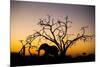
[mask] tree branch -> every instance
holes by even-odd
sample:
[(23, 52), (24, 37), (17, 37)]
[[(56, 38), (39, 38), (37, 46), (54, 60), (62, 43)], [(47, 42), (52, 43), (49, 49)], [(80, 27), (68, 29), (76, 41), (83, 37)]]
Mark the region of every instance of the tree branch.
[[(83, 35), (81, 36), (74, 38), (76, 39), (70, 40), (69, 39), (69, 44), (64, 48), (67, 49), (70, 45), (71, 47), (74, 43), (75, 42), (82, 39), (83, 40), (85, 41), (87, 38), (91, 38), (92, 36), (87, 35)], [(66, 43), (67, 43), (67, 42), (66, 41)]]

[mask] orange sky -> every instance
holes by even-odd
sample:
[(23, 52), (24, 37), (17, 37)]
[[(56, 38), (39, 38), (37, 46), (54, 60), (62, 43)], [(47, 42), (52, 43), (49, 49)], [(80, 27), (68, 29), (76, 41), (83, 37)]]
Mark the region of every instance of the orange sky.
[[(80, 27), (85, 26), (87, 26), (88, 24), (89, 27), (86, 32), (88, 34), (95, 34), (95, 16), (94, 12), (95, 14), (94, 6), (90, 6), (86, 5), (85, 6), (81, 5), (72, 5), (68, 4), (70, 5), (60, 4), (54, 4), (46, 3), (28, 2), (12, 1), (11, 4), (11, 52), (18, 52), (20, 50), (21, 46), (20, 42), (17, 40), (23, 40), (21, 39), (25, 40), (25, 38), (29, 35), (34, 33), (33, 30), (38, 30), (42, 28), (37, 25), (37, 24), (40, 18), (46, 18), (47, 13), (48, 14), (50, 15), (57, 20), (64, 20), (64, 18), (67, 14), (69, 17), (69, 18), (73, 23), (71, 24), (72, 28), (68, 30), (68, 33), (77, 34), (79, 31)], [(93, 40), (89, 41), (85, 43), (82, 42), (84, 41), (81, 41), (77, 43), (76, 42), (77, 46), (72, 46), (72, 47), (68, 49), (68, 54), (72, 55), (75, 56), (73, 55), (78, 55), (82, 53), (82, 52), (93, 53), (95, 49), (95, 42), (96, 41)], [(37, 45), (37, 40), (33, 43), (36, 45)]]

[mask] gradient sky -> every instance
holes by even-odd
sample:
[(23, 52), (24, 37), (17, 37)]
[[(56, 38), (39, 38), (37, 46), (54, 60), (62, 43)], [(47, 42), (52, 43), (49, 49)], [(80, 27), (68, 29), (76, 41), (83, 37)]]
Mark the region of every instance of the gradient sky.
[[(50, 15), (57, 20), (61, 20), (64, 21), (65, 16), (69, 16), (69, 20), (73, 22), (71, 25), (73, 27), (69, 29), (68, 32), (73, 34), (77, 34), (80, 28), (80, 27), (85, 26), (89, 25), (88, 26), (89, 28), (87, 30), (87, 34), (95, 34), (95, 10), (94, 6), (84, 5), (85, 6), (81, 5), (76, 5), (66, 4), (62, 4), (46, 3), (31, 2), (17, 1), (11, 1), (11, 52), (18, 52), (19, 49), (20, 51), (19, 46), (21, 45), (19, 41), (17, 41), (22, 39), (25, 40), (25, 39), (28, 35), (33, 33), (33, 30), (38, 30), (42, 28), (37, 25), (37, 22), (38, 24), (40, 18), (46, 18), (46, 15)], [(87, 46), (78, 45), (83, 49), (84, 52), (87, 48), (87, 51), (92, 52), (94, 52), (94, 40), (86, 44), (91, 44)], [(76, 52), (71, 51), (73, 50), (69, 50), (69, 53), (75, 54), (77, 52), (81, 52), (83, 50), (79, 51), (78, 50), (78, 49), (74, 49), (74, 51), (76, 50)], [(76, 48), (78, 48), (77, 46)]]

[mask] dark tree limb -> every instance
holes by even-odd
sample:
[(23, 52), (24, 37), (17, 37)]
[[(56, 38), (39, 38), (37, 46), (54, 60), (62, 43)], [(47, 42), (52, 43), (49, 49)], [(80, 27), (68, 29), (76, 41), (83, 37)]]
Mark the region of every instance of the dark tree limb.
[[(39, 31), (35, 31), (35, 33), (31, 35), (29, 35), (25, 41), (26, 41), (26, 44), (25, 45), (29, 44), (28, 48), (29, 46), (28, 52), (29, 50), (30, 55), (32, 55), (30, 51), (31, 47), (32, 49), (32, 44), (31, 44), (33, 40), (34, 40), (39, 37), (41, 37), (41, 39), (44, 38), (47, 40), (48, 40), (54, 43), (61, 53), (61, 54), (65, 55), (64, 54), (69, 47), (73, 45), (75, 45), (73, 44), (79, 40), (83, 40), (85, 42), (87, 40), (89, 40), (87, 39), (93, 37), (89, 35), (86, 35), (86, 33), (85, 29), (89, 27), (87, 26), (81, 27), (81, 29), (79, 29), (83, 32), (80, 34), (79, 32), (77, 35), (74, 39), (70, 40), (69, 41), (68, 34), (68, 29), (72, 26), (68, 26), (70, 25), (68, 24), (73, 22), (69, 21), (69, 17), (67, 15), (64, 22), (60, 20), (58, 20), (55, 22), (54, 23), (54, 18), (51, 18), (50, 14), (49, 16), (48, 14), (47, 19), (40, 19), (39, 23), (37, 24), (39, 25), (43, 28)], [(47, 31), (50, 31), (48, 32), (52, 34), (49, 34), (48, 35)], [(22, 44), (23, 45), (22, 41), (20, 41)]]

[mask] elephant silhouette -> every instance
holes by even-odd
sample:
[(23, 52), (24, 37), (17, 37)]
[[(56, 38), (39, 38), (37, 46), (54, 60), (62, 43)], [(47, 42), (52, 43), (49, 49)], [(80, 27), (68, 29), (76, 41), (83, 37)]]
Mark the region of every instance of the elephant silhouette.
[(45, 52), (44, 56), (51, 56), (55, 57), (58, 56), (58, 51), (59, 51), (57, 47), (55, 46), (50, 46), (46, 43), (43, 44), (42, 43), (38, 50), (38, 56), (40, 54), (40, 50), (42, 50), (42, 48)]

